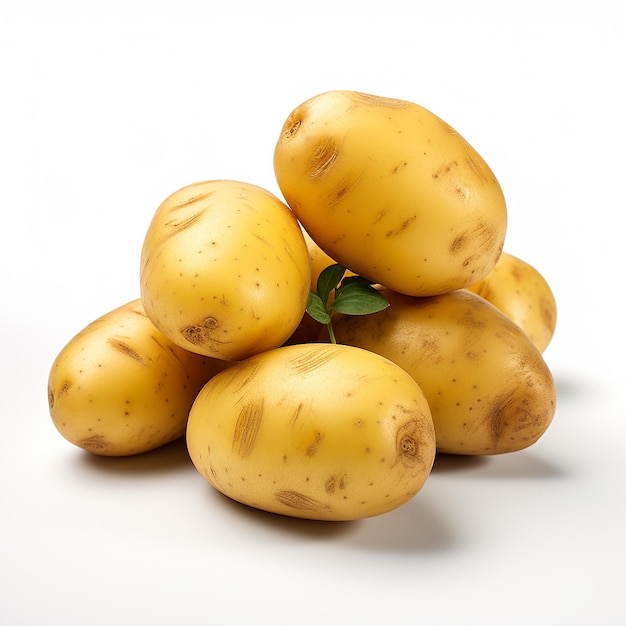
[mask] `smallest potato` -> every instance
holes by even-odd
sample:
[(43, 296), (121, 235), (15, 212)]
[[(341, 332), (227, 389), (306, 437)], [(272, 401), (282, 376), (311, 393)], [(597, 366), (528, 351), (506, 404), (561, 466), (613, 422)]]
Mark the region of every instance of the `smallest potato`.
[(503, 252), (495, 267), (482, 279), (467, 288), (487, 300), (514, 321), (528, 336), (541, 353), (545, 352), (555, 332), (557, 313), (556, 301), (550, 286), (545, 278), (535, 267), (523, 260), (508, 253)]
[(48, 395), (50, 414), (57, 429), (68, 441), (93, 454), (105, 456), (127, 456), (152, 450), (179, 438), (184, 434), (190, 408), (199, 390), (214, 374), (228, 366), (229, 362), (198, 355), (180, 348), (164, 337), (149, 320), (139, 300), (135, 300), (107, 313), (84, 328), (63, 348), (53, 363), (49, 376)]

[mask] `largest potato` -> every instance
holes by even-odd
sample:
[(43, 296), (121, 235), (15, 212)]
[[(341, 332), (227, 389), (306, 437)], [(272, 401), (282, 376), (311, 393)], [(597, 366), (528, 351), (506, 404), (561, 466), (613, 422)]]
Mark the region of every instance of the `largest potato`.
[(438, 295), (474, 283), (491, 270), (501, 254), (506, 230), (507, 214), (504, 196), (495, 175), (485, 161), (465, 139), (438, 116), (415, 103), (350, 91), (330, 91), (316, 96), (297, 106), (284, 123), (274, 153), (275, 175), (282, 194), (308, 233), (329, 256), (356, 273), (404, 294), (420, 296)]

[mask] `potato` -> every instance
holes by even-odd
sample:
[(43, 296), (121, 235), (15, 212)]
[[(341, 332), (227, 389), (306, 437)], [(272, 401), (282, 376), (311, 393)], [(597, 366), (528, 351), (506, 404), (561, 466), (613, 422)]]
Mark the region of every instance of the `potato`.
[(229, 363), (188, 352), (172, 343), (157, 330), (145, 314), (141, 302), (137, 299), (123, 305), (92, 322), (69, 341), (53, 361), (48, 382), (49, 411), (54, 424), (60, 434), (73, 444), (93, 454), (105, 456), (123, 456), (144, 453), (184, 436), (189, 411), (201, 387), (216, 373), (224, 369)]
[(241, 503), (267, 511), (294, 517), (324, 520), (348, 520), (376, 516), (404, 504), (420, 490), (430, 473), (435, 455), (434, 429), (428, 405), (420, 388), (410, 376), (396, 365), (376, 354), (355, 348), (324, 343), (292, 345), (263, 353), (236, 364), (212, 378), (200, 392), (190, 412), (187, 430), (187, 443), (190, 456), (199, 473), (220, 492)]
[(305, 229), (324, 252), (355, 273), (406, 295), (427, 296), (449, 292), (476, 282), (493, 268), (501, 254), (507, 225), (506, 203), (499, 183), (488, 165), (466, 140), (436, 115), (414, 103), (351, 91), (330, 91), (313, 97), (296, 107), (285, 122), (274, 150), (274, 169), (277, 182), (285, 199)]
[(297, 327), (306, 308), (310, 284), (310, 262), (302, 231), (294, 215), (284, 203), (265, 189), (248, 183), (225, 180), (210, 180), (189, 185), (173, 193), (159, 206), (149, 226), (142, 248), (140, 284), (142, 302), (148, 315), (157, 328), (174, 343), (190, 351), (225, 360), (239, 360), (281, 345)]
[(479, 281), (467, 287), (471, 291), (485, 298), (508, 316), (524, 330), (542, 354), (549, 344), (555, 332), (557, 313), (557, 308), (555, 298), (547, 281), (537, 269), (523, 260), (504, 251), (495, 267)]
[(391, 306), (381, 312), (365, 316), (334, 316), (333, 327), (337, 342), (360, 347), (377, 353), (393, 361), (407, 371), (420, 385), (429, 403), (435, 427), (438, 451), (442, 453), (473, 455), (490, 455), (518, 451), (535, 443), (546, 430), (553, 419), (556, 406), (556, 395), (553, 377), (541, 354), (522, 330), (497, 308), (476, 294), (466, 290), (424, 298), (407, 296), (384, 289), (384, 293)]

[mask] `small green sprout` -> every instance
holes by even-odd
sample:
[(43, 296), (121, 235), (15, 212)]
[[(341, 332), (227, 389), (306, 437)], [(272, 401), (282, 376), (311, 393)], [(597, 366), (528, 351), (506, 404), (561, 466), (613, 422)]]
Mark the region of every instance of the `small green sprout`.
[[(327, 327), (331, 343), (336, 343), (331, 320), (331, 311), (352, 315), (362, 315), (374, 313), (385, 309), (389, 304), (384, 295), (377, 290), (370, 281), (360, 276), (345, 276), (346, 268), (339, 264), (334, 264), (325, 268), (319, 275), (316, 287), (316, 292), (310, 291), (306, 311), (314, 319)], [(329, 303), (330, 295), (334, 292), (334, 299)]]

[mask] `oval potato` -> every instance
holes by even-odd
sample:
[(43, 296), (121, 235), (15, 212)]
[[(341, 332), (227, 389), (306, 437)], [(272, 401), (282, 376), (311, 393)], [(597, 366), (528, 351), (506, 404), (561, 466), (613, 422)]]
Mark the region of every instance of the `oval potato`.
[(241, 503), (267, 511), (294, 517), (324, 520), (347, 520), (369, 517), (387, 512), (405, 503), (421, 489), (431, 470), (435, 453), (434, 429), (428, 405), (420, 388), (410, 376), (396, 365), (376, 354), (348, 346), (325, 344), (301, 344), (278, 348), (239, 362), (211, 379), (199, 394), (191, 410), (187, 430), (187, 444), (191, 459), (202, 476), (220, 492)]
[(224, 361), (208, 358), (182, 349), (169, 340), (150, 322), (138, 298), (107, 313), (84, 328), (65, 345), (53, 362), (48, 381), (49, 410), (53, 423), (62, 436), (75, 445), (93, 454), (105, 456), (127, 456), (149, 451), (184, 436), (189, 411), (201, 387), (216, 373), (230, 364)]
[(437, 448), (440, 453), (475, 455), (488, 455), (518, 451), (535, 443), (546, 430), (553, 419), (556, 406), (556, 393), (553, 377), (541, 354), (523, 331), (511, 320), (494, 306), (476, 294), (466, 290), (425, 298), (413, 297), (383, 290), (390, 304), (385, 310), (371, 315), (361, 316), (336, 315), (333, 319), (334, 336), (339, 343), (357, 346), (377, 353), (395, 362), (413, 376), (423, 390), (431, 409), (437, 437)]
[(190, 351), (225, 360), (239, 360), (281, 345), (298, 326), (307, 305), (310, 283), (310, 264), (307, 247), (297, 220), (287, 205), (265, 189), (248, 183), (225, 180), (212, 180), (189, 185), (173, 193), (159, 206), (148, 228), (142, 249), (140, 282), (142, 302), (150, 319), (171, 341)]
[(449, 292), (476, 282), (491, 270), (501, 254), (507, 225), (507, 210), (501, 187), (487, 163), (463, 137), (433, 113), (411, 102), (350, 91), (330, 91), (313, 97), (297, 106), (286, 119), (274, 150), (274, 171), (281, 192), (305, 229), (325, 253), (352, 271), (372, 281), (409, 295), (426, 296)]
[(551, 341), (556, 328), (557, 310), (555, 298), (549, 284), (544, 277), (534, 266), (511, 254), (503, 252), (495, 267), (479, 281), (467, 287), (467, 289), (483, 297), (503, 312), (524, 330), (542, 354)]

